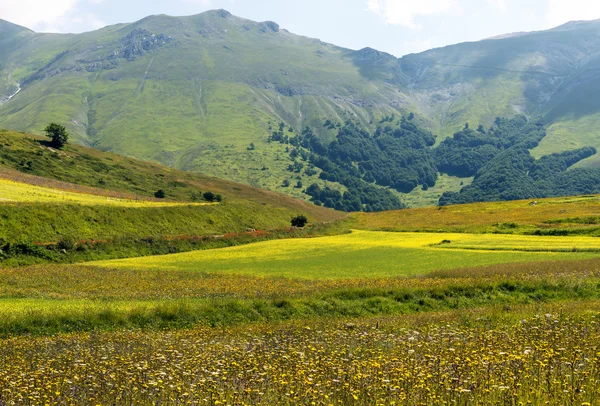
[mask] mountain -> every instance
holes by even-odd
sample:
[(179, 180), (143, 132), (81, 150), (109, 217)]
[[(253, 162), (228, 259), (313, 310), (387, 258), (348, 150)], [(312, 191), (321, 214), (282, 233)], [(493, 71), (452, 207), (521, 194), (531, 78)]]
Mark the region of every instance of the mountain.
[[(341, 125), (349, 121), (371, 133), (387, 118), (415, 114), (414, 122), (437, 135), (436, 145), (464, 127), (465, 122), (490, 127), (497, 116), (541, 117), (548, 128), (547, 135), (531, 153), (535, 158), (581, 147), (600, 147), (600, 139), (595, 130), (600, 119), (600, 102), (595, 95), (600, 82), (600, 21), (574, 22), (546, 31), (527, 33), (450, 46), (399, 58), (370, 48), (354, 51), (293, 34), (271, 22), (255, 22), (236, 17), (223, 9), (187, 17), (151, 16), (130, 24), (119, 24), (83, 34), (39, 34), (0, 20), (0, 72), (0, 126), (39, 134), (48, 121), (64, 122), (77, 143), (160, 162), (176, 168), (200, 172), (309, 199), (301, 187), (292, 187), (298, 182), (344, 192), (348, 187), (338, 181), (323, 179), (321, 167), (294, 170), (295, 160), (289, 156), (289, 144), (277, 141), (298, 136), (308, 127), (326, 145), (336, 139)], [(450, 176), (437, 185), (435, 200), (445, 191), (457, 191), (470, 180)], [(596, 154), (582, 161), (577, 166), (596, 166), (600, 158)], [(403, 199), (422, 194), (419, 187), (409, 194), (396, 194)]]

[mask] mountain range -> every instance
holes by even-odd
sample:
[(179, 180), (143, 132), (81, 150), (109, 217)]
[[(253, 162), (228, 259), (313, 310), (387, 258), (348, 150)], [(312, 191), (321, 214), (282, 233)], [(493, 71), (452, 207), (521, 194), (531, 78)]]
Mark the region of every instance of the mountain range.
[[(600, 147), (600, 97), (600, 21), (572, 22), (548, 31), (507, 35), (476, 42), (459, 44), (398, 58), (371, 48), (354, 51), (293, 34), (273, 22), (255, 22), (237, 17), (222, 9), (187, 17), (151, 16), (130, 24), (118, 24), (82, 34), (41, 34), (0, 19), (0, 127), (39, 134), (51, 120), (65, 124), (77, 143), (158, 162), (180, 169), (196, 171), (308, 199), (301, 185), (315, 184), (344, 192), (346, 185), (319, 176), (321, 170), (294, 171), (288, 143), (274, 142), (273, 134), (292, 138), (299, 135), (308, 127), (325, 145), (336, 139), (341, 125), (350, 122), (370, 133), (391, 117), (415, 117), (413, 122), (433, 133), (437, 145), (466, 126), (490, 128), (498, 117), (523, 116), (543, 122), (548, 133), (530, 152), (534, 158), (584, 147)], [(431, 191), (437, 199), (444, 191), (456, 192), (472, 179), (445, 175)], [(577, 167), (600, 167), (600, 157), (596, 153), (577, 163)], [(394, 192), (405, 201), (424, 192), (418, 187), (410, 194)], [(430, 202), (413, 198), (416, 205)]]

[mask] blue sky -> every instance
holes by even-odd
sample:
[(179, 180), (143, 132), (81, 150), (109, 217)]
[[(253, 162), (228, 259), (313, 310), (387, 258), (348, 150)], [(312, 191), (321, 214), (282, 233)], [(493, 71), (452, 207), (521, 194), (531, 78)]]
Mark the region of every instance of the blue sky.
[(239, 16), (258, 21), (272, 20), (294, 33), (311, 37), (353, 49), (359, 49), (368, 46), (399, 56), (432, 48), (465, 41), (473, 41), (510, 32), (542, 30), (559, 25), (571, 20), (600, 19), (600, 1), (579, 0), (295, 0), (57, 0), (0, 0), (0, 18), (43, 32), (79, 32), (93, 30), (109, 24), (135, 21), (151, 14), (188, 15), (222, 7)]

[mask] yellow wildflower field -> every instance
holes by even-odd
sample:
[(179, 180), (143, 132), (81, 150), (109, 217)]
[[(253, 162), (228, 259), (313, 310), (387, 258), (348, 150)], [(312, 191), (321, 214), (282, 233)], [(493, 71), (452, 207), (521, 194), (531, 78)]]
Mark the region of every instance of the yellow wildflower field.
[(160, 202), (145, 200), (136, 200), (74, 192), (17, 182), (5, 179), (0, 179), (0, 203), (48, 203), (77, 204), (93, 206), (102, 205), (132, 207), (167, 207), (187, 205), (204, 205), (210, 203), (198, 203)]
[(0, 398), (3, 404), (78, 404), (129, 405), (133, 404), (198, 405), (289, 405), (296, 404), (333, 405), (418, 405), (517, 404), (597, 405), (600, 400), (598, 381), (600, 377), (599, 325), (600, 306), (598, 302), (570, 302), (565, 304), (522, 307), (507, 315), (499, 308), (467, 310), (460, 314), (453, 312), (375, 318), (348, 323), (341, 321), (316, 321), (247, 326), (225, 330), (206, 328), (165, 332), (126, 331), (63, 335), (52, 337), (19, 337), (0, 340)]
[[(94, 262), (88, 264), (112, 268), (170, 270), (186, 270), (266, 276), (279, 276), (291, 278), (324, 278), (381, 277), (411, 276), (433, 271), (506, 263), (586, 258), (599, 255), (592, 252), (549, 252), (553, 246), (558, 251), (570, 251), (574, 248), (582, 250), (600, 250), (600, 240), (590, 237), (551, 237), (446, 233), (401, 233), (354, 230), (351, 234), (305, 239), (295, 239), (279, 240), (214, 250), (190, 252), (168, 255)], [(457, 249), (445, 249), (446, 245)], [(459, 249), (461, 244), (467, 249)]]

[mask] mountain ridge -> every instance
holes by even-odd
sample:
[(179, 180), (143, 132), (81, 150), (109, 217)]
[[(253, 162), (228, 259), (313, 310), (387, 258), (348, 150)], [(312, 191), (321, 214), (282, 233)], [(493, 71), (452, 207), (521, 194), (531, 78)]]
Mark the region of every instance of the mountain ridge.
[[(438, 143), (462, 128), (465, 122), (489, 127), (498, 116), (524, 115), (544, 118), (549, 134), (531, 153), (535, 157), (585, 147), (600, 147), (600, 136), (594, 130), (600, 122), (600, 104), (592, 97), (600, 82), (594, 67), (600, 66), (600, 22), (574, 22), (551, 29), (506, 38), (456, 44), (398, 58), (369, 47), (354, 51), (288, 32), (273, 21), (257, 22), (237, 17), (225, 10), (212, 10), (198, 15), (179, 17), (153, 15), (129, 24), (118, 24), (82, 34), (22, 34), (36, 39), (15, 50), (13, 46), (0, 46), (0, 55), (7, 55), (0, 67), (0, 89), (5, 89), (0, 107), (0, 126), (38, 133), (48, 121), (63, 121), (79, 143), (167, 164), (172, 167), (205, 173), (305, 198), (303, 191), (283, 186), (286, 182), (319, 183), (323, 187), (345, 188), (318, 179), (318, 174), (289, 173), (286, 145), (270, 142), (270, 133), (282, 122), (291, 137), (307, 126), (326, 143), (336, 140), (336, 129), (323, 122), (343, 123), (349, 120), (372, 132), (383, 117), (414, 113), (418, 124), (438, 134)], [(577, 166), (597, 166), (600, 160), (596, 155), (581, 162)]]

